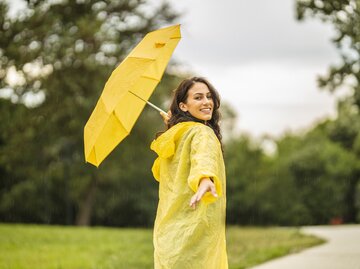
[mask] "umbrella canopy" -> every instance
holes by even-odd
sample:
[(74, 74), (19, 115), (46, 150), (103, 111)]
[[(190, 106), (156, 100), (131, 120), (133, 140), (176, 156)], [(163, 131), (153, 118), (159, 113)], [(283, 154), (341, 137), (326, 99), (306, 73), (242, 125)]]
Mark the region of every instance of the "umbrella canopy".
[(98, 167), (106, 157), (130, 132), (152, 93), (159, 82), (174, 50), (181, 38), (180, 25), (176, 25), (148, 33), (143, 39), (130, 53), (116, 69), (112, 73), (103, 90), (94, 110), (84, 128), (84, 143), (85, 157), (86, 161)]

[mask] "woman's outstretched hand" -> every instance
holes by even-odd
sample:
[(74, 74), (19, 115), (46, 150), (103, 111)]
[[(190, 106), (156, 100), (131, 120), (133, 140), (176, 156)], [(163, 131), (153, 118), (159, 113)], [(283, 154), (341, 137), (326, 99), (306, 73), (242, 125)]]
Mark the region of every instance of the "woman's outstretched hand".
[(190, 201), (190, 208), (191, 206), (194, 210), (196, 207), (196, 206), (204, 195), (206, 194), (204, 193), (210, 192), (214, 197), (218, 197), (218, 195), (216, 191), (214, 182), (208, 178), (203, 178), (200, 183), (199, 186), (198, 190), (192, 197)]
[(169, 120), (171, 116), (171, 112), (170, 109), (167, 113), (161, 112), (160, 113), (160, 114), (163, 118), (165, 124), (167, 125)]

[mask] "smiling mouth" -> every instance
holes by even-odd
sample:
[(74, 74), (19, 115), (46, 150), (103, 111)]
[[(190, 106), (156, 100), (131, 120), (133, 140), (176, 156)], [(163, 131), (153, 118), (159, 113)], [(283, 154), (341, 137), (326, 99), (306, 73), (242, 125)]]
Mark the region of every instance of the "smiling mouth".
[(209, 113), (213, 110), (210, 108), (205, 108), (200, 110), (200, 111), (207, 113)]

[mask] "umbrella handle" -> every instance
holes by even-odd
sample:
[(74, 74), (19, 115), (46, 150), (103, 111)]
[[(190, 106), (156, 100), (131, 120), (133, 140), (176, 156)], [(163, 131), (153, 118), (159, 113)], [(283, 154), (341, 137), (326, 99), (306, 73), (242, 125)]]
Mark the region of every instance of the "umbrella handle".
[(146, 100), (145, 100), (136, 94), (131, 91), (129, 91), (129, 92), (140, 99), (145, 102), (152, 107), (161, 113), (163, 113), (167, 114), (166, 112), (150, 102)]

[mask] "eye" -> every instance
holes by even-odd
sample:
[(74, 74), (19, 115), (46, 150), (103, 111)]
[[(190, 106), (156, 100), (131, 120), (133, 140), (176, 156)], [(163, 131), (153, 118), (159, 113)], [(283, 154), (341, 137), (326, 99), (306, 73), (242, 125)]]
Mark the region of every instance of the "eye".
[(201, 96), (197, 96), (196, 95), (195, 100), (201, 100)]

